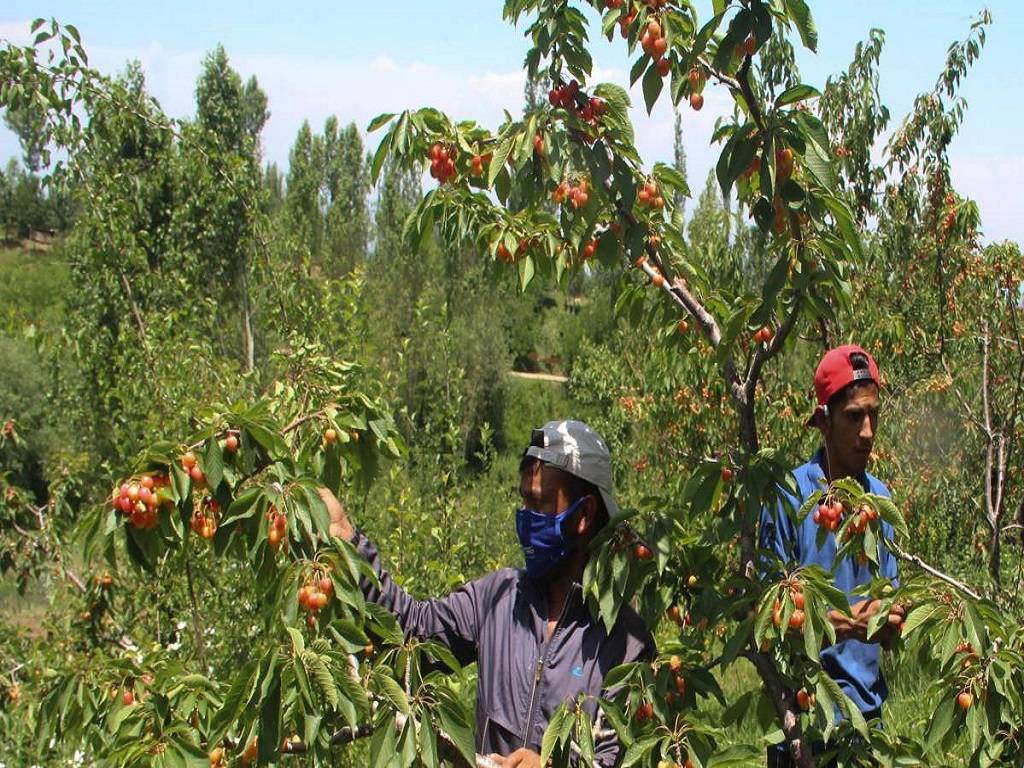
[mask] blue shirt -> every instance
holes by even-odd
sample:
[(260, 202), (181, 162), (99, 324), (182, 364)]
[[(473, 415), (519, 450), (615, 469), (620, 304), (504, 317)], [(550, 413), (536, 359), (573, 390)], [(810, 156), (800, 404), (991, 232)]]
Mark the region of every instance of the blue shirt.
[[(866, 717), (878, 716), (889, 691), (880, 670), (881, 648), (877, 643), (866, 643), (852, 639), (837, 643), (822, 650), (821, 655), (822, 666)], [(764, 508), (761, 513), (760, 546), (773, 552), (784, 562), (804, 566), (816, 564), (831, 572), (837, 549), (835, 533), (828, 532), (820, 548), (816, 545), (819, 528), (810, 514), (797, 526), (784, 508), (785, 500), (781, 500), (774, 515)], [(808, 462), (793, 471), (799, 491), (798, 499), (783, 490), (783, 494), (796, 511), (816, 491), (824, 490), (828, 484), (823, 467), (823, 452), (820, 448)], [(839, 563), (834, 572), (834, 584), (855, 602), (865, 599), (862, 595), (853, 599), (852, 591), (858, 586), (870, 582), (871, 574), (867, 566), (858, 565), (850, 556)], [(897, 575), (896, 559), (885, 545), (880, 541), (879, 552), (880, 573), (896, 585)], [(889, 497), (891, 493), (880, 480), (865, 472), (858, 480), (868, 493)], [(891, 525), (882, 521), (882, 532), (885, 540), (894, 537)]]

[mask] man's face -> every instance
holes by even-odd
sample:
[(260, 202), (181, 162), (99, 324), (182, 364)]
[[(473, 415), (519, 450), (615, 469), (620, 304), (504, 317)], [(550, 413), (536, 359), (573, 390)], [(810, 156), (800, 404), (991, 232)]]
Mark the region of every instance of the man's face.
[(537, 512), (551, 516), (556, 516), (567, 508), (574, 500), (571, 496), (568, 480), (565, 474), (556, 468), (547, 465), (537, 459), (529, 459), (521, 471), (519, 488), (522, 505)]
[(833, 478), (859, 475), (866, 469), (876, 432), (880, 403), (878, 387), (873, 384), (854, 387), (839, 407), (826, 417), (819, 417), (819, 424), (824, 436)]

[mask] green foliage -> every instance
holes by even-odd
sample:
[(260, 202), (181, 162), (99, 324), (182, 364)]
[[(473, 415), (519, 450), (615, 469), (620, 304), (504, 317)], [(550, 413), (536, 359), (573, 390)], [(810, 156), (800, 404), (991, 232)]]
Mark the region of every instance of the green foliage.
[[(999, 765), (1019, 760), (1024, 660), (1019, 629), (1021, 556), (1016, 549), (1021, 389), (1020, 249), (1010, 243), (980, 247), (978, 208), (949, 187), (947, 148), (967, 109), (957, 90), (984, 43), (987, 15), (954, 47), (934, 88), (920, 97), (879, 163), (870, 152), (890, 116), (878, 97), (883, 34), (873, 30), (847, 70), (818, 89), (800, 81), (792, 45), (818, 46), (817, 31), (804, 2), (715, 4), (715, 16), (699, 22), (693, 7), (506, 1), (506, 18), (527, 18), (527, 109), (492, 129), (424, 109), (378, 117), (379, 145), (369, 158), (355, 125), (300, 129), (287, 172), (260, 168), (259, 138), (268, 104), (254, 79), (244, 85), (219, 46), (202, 63), (195, 121), (171, 122), (147, 95), (139, 66), (112, 80), (91, 69), (75, 28), (37, 21), (37, 46), (0, 49), (0, 102), (23, 129), (29, 158), (52, 141), (69, 152), (43, 196), (36, 176), (12, 168), (0, 185), (5, 221), (24, 222), (61, 189), (74, 193), (75, 222), (62, 246), (29, 269), (5, 253), (0, 419), (14, 419), (0, 440), (0, 566), (21, 589), (44, 588), (52, 602), (35, 639), (0, 626), (0, 661), (15, 671), (0, 683), (1, 757), (10, 763), (69, 760), (75, 752), (116, 765), (202, 762), (217, 743), (237, 762), (255, 735), (259, 763), (304, 748), (312, 764), (436, 763), (443, 741), (471, 759), (472, 670), (458, 670), (443, 648), (405, 640), (387, 613), (365, 603), (356, 582), (368, 569), (349, 547), (330, 540), (317, 486), (333, 487), (380, 548), (397, 580), (418, 596), (436, 594), (517, 559), (512, 523), (519, 452), (530, 427), (560, 416), (585, 417), (608, 438), (627, 524), (606, 532), (588, 563), (587, 600), (607, 623), (630, 600), (659, 636), (660, 660), (613, 671), (601, 709), (625, 746), (624, 764), (751, 765), (767, 742), (833, 738), (840, 763)], [(885, 411), (872, 471), (890, 483), (895, 504), (839, 482), (828, 493), (846, 503), (839, 554), (876, 566), (879, 521), (858, 524), (864, 503), (897, 529), (897, 546), (985, 589), (978, 600), (902, 566), (900, 589), (875, 580), (866, 593), (883, 604), (910, 607), (899, 654), (885, 660), (897, 694), (886, 704), (884, 730), (870, 727), (821, 667), (819, 649), (835, 635), (825, 611), (849, 608), (826, 570), (776, 564), (777, 577), (753, 578), (755, 518), (791, 481), (785, 471), (811, 448), (806, 389), (821, 347), (849, 339), (867, 344), (883, 366)], [(722, 152), (683, 232), (687, 182), (680, 142), (672, 165), (641, 160), (622, 89), (591, 82), (587, 4), (601, 12), (600, 33), (612, 39), (618, 25), (647, 109), (723, 83), (737, 106), (714, 134)], [(554, 716), (542, 749), (559, 760), (593, 750), (592, 723), (575, 701)], [(154, 511), (111, 511), (109, 487), (167, 474)], [(435, 145), (454, 160), (455, 176), (424, 194), (420, 180)], [(638, 47), (652, 17), (666, 34), (668, 76)], [(303, 615), (295, 593), (327, 577), (334, 597), (322, 611)], [(368, 746), (337, 754), (330, 735), (368, 722), (376, 728)], [(568, 386), (508, 377), (509, 368), (569, 374)], [(540, 82), (562, 88), (578, 83), (570, 106), (536, 93)], [(178, 462), (189, 448), (204, 479), (194, 481)], [(44, 62), (37, 47), (52, 41), (65, 54)], [(286, 544), (270, 543), (283, 513)], [(568, 187), (586, 189), (587, 200), (573, 206)], [(805, 710), (793, 696), (799, 689), (816, 697)], [(665, 205), (643, 203), (649, 184)], [(368, 177), (379, 185), (371, 213)]]

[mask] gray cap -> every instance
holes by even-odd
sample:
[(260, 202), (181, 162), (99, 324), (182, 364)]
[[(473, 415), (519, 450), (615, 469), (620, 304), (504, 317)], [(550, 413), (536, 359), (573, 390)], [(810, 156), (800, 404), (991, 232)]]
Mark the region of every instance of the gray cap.
[(613, 474), (610, 454), (604, 439), (586, 424), (580, 421), (550, 421), (541, 428), (532, 430), (530, 445), (525, 452), (526, 456), (534, 457), (596, 486), (600, 493), (611, 522), (620, 517), (621, 511), (613, 496)]

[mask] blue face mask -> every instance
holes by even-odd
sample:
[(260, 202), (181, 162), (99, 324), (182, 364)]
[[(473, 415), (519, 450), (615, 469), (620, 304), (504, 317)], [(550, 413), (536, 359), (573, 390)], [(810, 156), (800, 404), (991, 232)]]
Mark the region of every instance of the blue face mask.
[(548, 574), (570, 551), (575, 537), (571, 535), (567, 536), (562, 532), (562, 523), (575, 512), (586, 495), (575, 500), (569, 507), (557, 516), (548, 515), (523, 507), (518, 508), (516, 512), (516, 527), (521, 547), (523, 551), (528, 575), (534, 578), (541, 578)]

